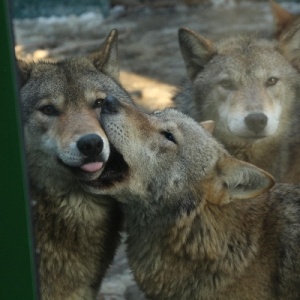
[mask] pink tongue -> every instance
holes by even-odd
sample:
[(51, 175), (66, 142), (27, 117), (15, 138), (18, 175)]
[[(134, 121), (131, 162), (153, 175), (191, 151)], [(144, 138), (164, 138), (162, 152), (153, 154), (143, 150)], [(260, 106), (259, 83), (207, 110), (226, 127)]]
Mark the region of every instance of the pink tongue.
[(94, 163), (89, 163), (81, 166), (80, 168), (85, 171), (88, 172), (95, 172), (101, 169), (103, 165), (103, 163), (101, 162), (92, 162)]

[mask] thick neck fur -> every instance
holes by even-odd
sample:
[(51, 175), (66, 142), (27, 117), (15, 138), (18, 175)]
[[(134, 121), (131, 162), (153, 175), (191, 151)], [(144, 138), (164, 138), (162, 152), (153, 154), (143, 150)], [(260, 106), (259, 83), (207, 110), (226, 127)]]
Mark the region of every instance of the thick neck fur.
[(94, 293), (90, 297), (94, 299), (107, 269), (112, 260), (120, 238), (119, 233), (122, 226), (122, 216), (115, 202), (103, 196), (92, 196), (81, 191), (78, 187), (60, 194), (48, 194), (49, 190), (38, 190), (31, 187), (31, 196), (34, 201), (33, 214), (34, 228), (40, 275), (42, 300), (85, 299), (89, 293)]
[[(167, 209), (163, 209), (161, 214), (154, 210), (147, 215), (148, 208), (140, 206), (133, 202), (132, 208), (128, 205), (124, 206), (125, 217), (127, 221), (128, 241), (128, 255), (130, 264), (137, 280), (150, 299), (216, 299), (211, 295), (216, 295), (216, 290), (224, 292), (236, 276), (241, 276), (259, 251), (259, 245), (263, 237), (261, 235), (264, 222), (264, 215), (267, 209), (265, 199), (243, 200), (221, 206), (208, 203), (207, 195), (202, 194), (202, 198), (198, 200), (200, 193), (198, 193), (198, 198), (188, 195), (180, 200), (195, 202), (186, 209), (177, 210), (177, 206)], [(176, 288), (167, 292), (164, 286), (173, 286), (188, 287), (180, 294), (176, 293)], [(197, 279), (197, 285), (191, 280), (191, 276)], [(182, 275), (173, 277), (170, 273)], [(151, 286), (151, 281), (156, 283)], [(203, 293), (203, 297), (197, 296)], [(161, 285), (157, 284), (159, 280)]]
[[(61, 167), (57, 166), (57, 172), (55, 172), (51, 169), (43, 165), (40, 167), (36, 162), (36, 160), (29, 160), (29, 177), (30, 183), (32, 188), (36, 189), (38, 191), (43, 191), (49, 195), (56, 197), (69, 194), (74, 193), (80, 192), (82, 188), (80, 186), (79, 182), (72, 176), (65, 171), (65, 172), (61, 170)], [(41, 164), (44, 164), (43, 159)]]
[(122, 227), (122, 215), (116, 203), (107, 197), (92, 195), (84, 191), (77, 180), (66, 174), (57, 172), (57, 174), (46, 168), (40, 174), (38, 165), (36, 168), (30, 168), (30, 192), (33, 205), (33, 215), (34, 229), (40, 277), (40, 288), (43, 300), (80, 299), (96, 299), (96, 295), (107, 268), (112, 261), (120, 238), (119, 233)]
[[(236, 158), (253, 164), (278, 177), (278, 169), (280, 164), (279, 160), (280, 160), (282, 138), (281, 140), (277, 137), (264, 138), (266, 139), (254, 142), (247, 142), (247, 141), (232, 143), (234, 142), (228, 142), (228, 139), (220, 138), (219, 140), (222, 142), (229, 153)], [(266, 153), (268, 153), (268, 157), (273, 159), (266, 159)], [(218, 140), (218, 136), (216, 132), (216, 137)]]

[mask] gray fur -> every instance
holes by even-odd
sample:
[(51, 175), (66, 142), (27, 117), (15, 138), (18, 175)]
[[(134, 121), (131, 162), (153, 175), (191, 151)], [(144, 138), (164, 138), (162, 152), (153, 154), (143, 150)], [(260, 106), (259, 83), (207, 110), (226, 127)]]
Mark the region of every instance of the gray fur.
[[(110, 155), (110, 149), (108, 141), (99, 120), (100, 112), (99, 101), (112, 94), (130, 103), (130, 98), (118, 82), (117, 77), (119, 70), (117, 55), (117, 32), (113, 30), (98, 52), (90, 56), (69, 58), (55, 63), (42, 62), (34, 63), (19, 62), (19, 70), (21, 81), (21, 102), (22, 106), (31, 198), (35, 205), (33, 209), (34, 227), (41, 296), (41, 300), (95, 300), (103, 277), (113, 258), (120, 238), (119, 233), (122, 227), (122, 214), (116, 202), (108, 201), (106, 196), (94, 196), (84, 190), (81, 183), (95, 181), (104, 172), (102, 168), (95, 171), (87, 172), (82, 169), (83, 165), (94, 161), (87, 161), (87, 157), (79, 150), (77, 143), (80, 138), (89, 134), (99, 137), (103, 143), (103, 149), (96, 161), (106, 166)], [(50, 111), (48, 116), (47, 108), (50, 104)], [(53, 106), (55, 111), (51, 113)]]
[(127, 242), (129, 262), (138, 283), (149, 299), (162, 300), (272, 300), (276, 299), (293, 300), (299, 299), (300, 258), (299, 254), (300, 238), (300, 187), (280, 184), (269, 190), (275, 182), (269, 174), (254, 166), (231, 157), (215, 139), (190, 118), (173, 109), (151, 115), (147, 115), (129, 105), (115, 101), (112, 109), (110, 104), (105, 100), (101, 115), (101, 119), (110, 141), (122, 155), (129, 168), (127, 176), (120, 182), (113, 182), (105, 191), (94, 189), (94, 193), (109, 194), (121, 202), (126, 220), (128, 237)]
[[(286, 176), (292, 171), (288, 166), (295, 158), (287, 148), (295, 143), (295, 137), (294, 133), (299, 127), (298, 114), (300, 110), (298, 102), (300, 83), (299, 74), (290, 61), (289, 54), (299, 47), (297, 34), (288, 37), (280, 43), (260, 38), (256, 36), (240, 35), (224, 38), (214, 43), (193, 32), (182, 27), (179, 31), (179, 41), (182, 53), (187, 69), (189, 79), (182, 89), (174, 98), (176, 107), (196, 120), (201, 121), (210, 119), (216, 122), (214, 135), (232, 155), (239, 159), (252, 163), (269, 172), (279, 180), (290, 182), (299, 182), (298, 176)], [(267, 121), (265, 128), (257, 132), (251, 131), (247, 124), (247, 116), (259, 114), (265, 117)]]

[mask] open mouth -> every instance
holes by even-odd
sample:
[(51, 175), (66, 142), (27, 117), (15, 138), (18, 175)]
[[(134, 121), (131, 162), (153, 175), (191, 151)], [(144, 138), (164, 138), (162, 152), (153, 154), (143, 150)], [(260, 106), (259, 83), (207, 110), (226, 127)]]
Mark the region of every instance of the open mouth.
[(95, 180), (87, 182), (84, 182), (84, 184), (92, 187), (98, 189), (103, 189), (111, 187), (114, 183), (118, 182), (122, 182), (127, 177), (129, 169), (129, 167), (125, 161), (122, 155), (111, 145), (110, 146), (111, 152), (108, 160), (104, 167), (104, 169), (98, 178)]

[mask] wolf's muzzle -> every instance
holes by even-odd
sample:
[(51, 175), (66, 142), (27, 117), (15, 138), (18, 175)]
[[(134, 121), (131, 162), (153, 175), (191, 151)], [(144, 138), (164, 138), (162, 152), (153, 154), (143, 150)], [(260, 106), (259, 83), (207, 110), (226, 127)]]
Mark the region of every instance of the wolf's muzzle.
[(103, 149), (103, 141), (101, 137), (99, 135), (95, 134), (89, 134), (82, 136), (77, 142), (77, 147), (81, 153), (88, 157), (96, 157), (100, 155)]
[(265, 114), (261, 113), (250, 113), (245, 119), (246, 127), (247, 125), (248, 129), (256, 134), (264, 130), (267, 125), (268, 121), (268, 117)]

